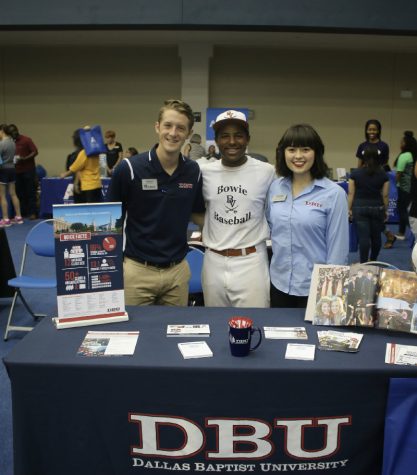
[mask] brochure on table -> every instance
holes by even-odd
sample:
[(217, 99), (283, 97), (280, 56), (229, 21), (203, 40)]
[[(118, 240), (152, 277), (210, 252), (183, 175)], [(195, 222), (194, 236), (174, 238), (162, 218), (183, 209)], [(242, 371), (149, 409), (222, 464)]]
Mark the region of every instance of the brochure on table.
[(389, 364), (408, 365), (417, 365), (417, 346), (404, 345), (392, 343), (387, 343), (386, 346), (385, 363)]
[(264, 334), (266, 339), (308, 339), (308, 336), (306, 332), (305, 327), (264, 327)]
[(167, 337), (201, 337), (210, 336), (210, 328), (208, 324), (167, 324)]
[(53, 320), (58, 328), (88, 325), (128, 320), (125, 310), (123, 280), (123, 257), (122, 212), (120, 203), (97, 203), (91, 204), (53, 205), (56, 261), (58, 317)]
[(130, 356), (134, 354), (135, 349), (140, 332), (138, 331), (128, 331), (124, 332), (116, 331), (88, 331), (77, 353), (80, 356)]
[(342, 326), (364, 326), (410, 333), (417, 333), (417, 275), (412, 272), (388, 269), (370, 265), (360, 264), (349, 266), (323, 265), (315, 265), (313, 272), (305, 319), (317, 325)]
[(356, 352), (359, 350), (359, 346), (363, 338), (363, 334), (358, 333), (346, 332), (342, 332), (331, 330), (326, 331), (318, 331), (317, 334), (319, 342), (319, 349), (324, 350), (336, 351), (349, 352)]

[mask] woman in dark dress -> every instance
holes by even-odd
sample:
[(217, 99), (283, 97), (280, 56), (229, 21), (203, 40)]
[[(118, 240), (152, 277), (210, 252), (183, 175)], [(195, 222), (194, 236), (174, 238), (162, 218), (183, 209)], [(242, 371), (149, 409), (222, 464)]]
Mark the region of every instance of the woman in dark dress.
[(364, 149), (363, 160), (363, 166), (353, 171), (349, 180), (349, 193), (348, 197), (349, 215), (356, 224), (359, 243), (360, 262), (376, 261), (381, 248), (381, 234), (384, 229), (387, 217), (389, 186), (389, 178), (386, 172), (383, 170), (379, 156), (378, 149), (375, 145), (371, 144)]

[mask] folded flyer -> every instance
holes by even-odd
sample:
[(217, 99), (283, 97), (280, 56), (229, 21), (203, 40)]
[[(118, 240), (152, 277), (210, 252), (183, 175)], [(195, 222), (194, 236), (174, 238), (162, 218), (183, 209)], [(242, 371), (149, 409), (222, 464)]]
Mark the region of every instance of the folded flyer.
[(210, 336), (210, 328), (208, 324), (168, 324), (167, 327), (167, 337), (199, 337)]
[(417, 346), (406, 345), (402, 345), (393, 343), (387, 343), (386, 348), (385, 363), (391, 364), (404, 365), (417, 365)]
[(264, 327), (264, 334), (266, 339), (307, 339), (308, 337), (306, 332), (305, 327)]

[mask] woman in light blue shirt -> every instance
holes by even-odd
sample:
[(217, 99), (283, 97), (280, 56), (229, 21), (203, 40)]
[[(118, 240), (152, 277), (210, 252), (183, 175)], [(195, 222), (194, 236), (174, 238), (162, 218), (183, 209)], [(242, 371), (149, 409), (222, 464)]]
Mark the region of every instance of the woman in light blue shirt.
[(271, 185), (268, 193), (267, 216), (271, 231), (272, 249), (273, 254), (270, 267), (271, 283), (271, 307), (306, 307), (312, 271), (315, 263), (345, 265), (347, 261), (349, 249), (349, 236), (347, 198), (345, 191), (337, 184), (326, 178), (327, 166), (324, 160), (324, 146), (320, 137), (310, 125), (300, 124), (289, 128), (278, 143), (276, 154), (276, 169), (278, 177)]

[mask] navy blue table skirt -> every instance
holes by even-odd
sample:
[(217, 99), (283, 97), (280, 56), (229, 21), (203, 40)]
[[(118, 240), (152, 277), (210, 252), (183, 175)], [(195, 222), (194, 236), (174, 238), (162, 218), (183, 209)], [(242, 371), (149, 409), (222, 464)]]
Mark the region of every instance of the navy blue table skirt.
[[(264, 340), (260, 347), (246, 358), (231, 357), (228, 340), (228, 318), (238, 315), (251, 317), (257, 326), (306, 326), (308, 337), (307, 343), (317, 344), (317, 328), (303, 321), (303, 311), (296, 309), (266, 309), (142, 307), (129, 309), (130, 318), (128, 322), (96, 327), (55, 330), (50, 319), (43, 320), (4, 359), (12, 385), (15, 475), (118, 475), (216, 472), (221, 473), (247, 472), (258, 473), (277, 471), (320, 474), (379, 475), (382, 467), (384, 419), (389, 381), (392, 377), (417, 377), (417, 368), (384, 364), (386, 342), (416, 344), (416, 336), (366, 329), (360, 352), (353, 354), (316, 350), (315, 361), (284, 360), (287, 340)], [(80, 357), (76, 353), (89, 329), (100, 330), (140, 330), (140, 335), (134, 356), (108, 357)], [(165, 337), (167, 323), (210, 323), (211, 336), (205, 339), (214, 353), (212, 358), (184, 360), (177, 347), (178, 342), (193, 339)]]

